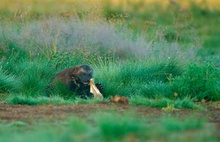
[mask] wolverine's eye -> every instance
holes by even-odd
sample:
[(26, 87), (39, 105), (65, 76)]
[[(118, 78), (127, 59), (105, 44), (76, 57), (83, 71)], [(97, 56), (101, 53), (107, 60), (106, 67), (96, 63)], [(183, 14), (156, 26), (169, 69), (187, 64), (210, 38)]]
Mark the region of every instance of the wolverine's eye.
[(79, 74), (82, 76), (85, 76), (87, 74), (83, 72)]

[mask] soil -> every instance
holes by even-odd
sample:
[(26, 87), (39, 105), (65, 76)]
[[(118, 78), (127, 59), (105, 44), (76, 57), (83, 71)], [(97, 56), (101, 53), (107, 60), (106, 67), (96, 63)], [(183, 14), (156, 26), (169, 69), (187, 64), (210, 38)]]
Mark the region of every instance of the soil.
[(65, 105), (36, 105), (32, 106), (28, 105), (22, 105), (0, 104), (0, 120), (7, 121), (5, 122), (22, 121), (28, 123), (34, 123), (38, 121), (52, 121), (63, 120), (71, 116), (76, 116), (80, 117), (84, 119), (88, 119), (88, 116), (97, 112), (118, 112), (122, 114), (130, 111), (135, 112), (135, 117), (144, 117), (152, 118), (153, 121), (158, 118), (169, 115), (168, 116), (172, 115), (181, 119), (184, 119), (184, 117), (191, 116), (192, 114), (199, 119), (204, 119), (202, 118), (208, 119), (208, 123), (213, 123), (216, 127), (216, 131), (217, 135), (220, 135), (220, 101), (214, 105), (211, 103), (203, 103), (206, 109), (206, 110), (181, 109), (176, 109), (173, 111), (165, 111), (160, 108), (156, 108), (124, 104), (108, 102), (109, 103), (104, 103), (85, 104)]
[(209, 122), (214, 123), (215, 123), (218, 128), (220, 129), (220, 109), (219, 104), (215, 106), (211, 106), (209, 103), (205, 104), (206, 110), (179, 109), (170, 112), (162, 110), (161, 108), (155, 108), (139, 106), (132, 105), (126, 104), (120, 104), (112, 103), (107, 103), (84, 104), (68, 105), (37, 105), (33, 106), (25, 105), (16, 105), (4, 104), (0, 104), (0, 120), (13, 121), (21, 121), (28, 122), (45, 119), (57, 120), (64, 119), (72, 115), (77, 116), (84, 118), (86, 118), (88, 115), (93, 114), (96, 112), (119, 112), (122, 114), (129, 111), (133, 110), (136, 114), (136, 116), (143, 117), (150, 117), (157, 118), (166, 115), (171, 115), (176, 116), (182, 118), (189, 116), (193, 114), (199, 118), (207, 118)]

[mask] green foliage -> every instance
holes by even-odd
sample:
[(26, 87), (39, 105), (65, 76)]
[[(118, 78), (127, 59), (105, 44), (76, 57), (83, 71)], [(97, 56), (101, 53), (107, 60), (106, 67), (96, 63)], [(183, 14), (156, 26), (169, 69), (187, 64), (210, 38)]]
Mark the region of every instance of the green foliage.
[(16, 84), (16, 80), (14, 76), (10, 75), (6, 75), (5, 73), (0, 70), (0, 93), (2, 93), (9, 92), (13, 90), (14, 87), (15, 89)]
[[(168, 60), (163, 62), (164, 63), (160, 63), (160, 61), (155, 62), (155, 65), (146, 61), (147, 62), (131, 61), (126, 61), (128, 62), (122, 64), (114, 63), (106, 63), (103, 65), (99, 65), (102, 67), (96, 67), (100, 70), (95, 69), (97, 75), (98, 74), (99, 75), (98, 80), (102, 81), (104, 86), (107, 86), (104, 93), (105, 94), (113, 95), (118, 94), (126, 96), (129, 96), (133, 94), (141, 95), (145, 95), (149, 97), (154, 98), (160, 95), (164, 96), (168, 95), (172, 93), (170, 88), (168, 84), (170, 76), (174, 77), (180, 75), (182, 71), (178, 65), (177, 63)], [(162, 85), (164, 89), (159, 88), (161, 87)], [(165, 91), (167, 92), (163, 92), (163, 90)], [(161, 94), (164, 93), (166, 94)]]
[(176, 118), (161, 118), (161, 121), (163, 125), (164, 125), (166, 130), (175, 132), (179, 132), (187, 130), (199, 129), (200, 128), (204, 125), (204, 120), (201, 119), (197, 120), (196, 117), (190, 117), (184, 120), (180, 120)]
[(14, 104), (29, 105), (41, 105), (52, 104), (56, 105), (65, 104), (92, 104), (100, 102), (106, 102), (110, 101), (106, 99), (101, 100), (99, 99), (95, 99), (89, 98), (86, 100), (78, 97), (74, 97), (66, 98), (66, 96), (58, 95), (52, 95), (48, 97), (42, 96), (32, 97), (34, 96), (28, 96), (25, 94), (12, 94), (5, 96), (3, 102), (10, 104)]
[(101, 135), (107, 140), (113, 140), (120, 139), (130, 134), (134, 135), (137, 137), (143, 137), (144, 139), (144, 131), (146, 131), (149, 129), (146, 129), (146, 123), (143, 122), (145, 121), (137, 122), (138, 120), (135, 118), (125, 115), (123, 117), (117, 114), (99, 114), (97, 118), (96, 122), (100, 130)]
[(34, 97), (28, 96), (25, 94), (26, 95), (18, 94), (13, 94), (5, 100), (6, 103), (13, 104), (31, 105), (36, 105), (53, 104), (57, 105), (60, 104), (72, 104), (75, 102), (72, 100), (65, 100), (61, 97), (57, 96), (45, 97)]
[(174, 108), (181, 108), (198, 109), (205, 109), (199, 105), (196, 104), (189, 98), (178, 99), (174, 100), (163, 97), (152, 99), (146, 98), (148, 97), (140, 96), (131, 96), (131, 98), (129, 100), (131, 104), (143, 106), (150, 107), (154, 107), (163, 108), (168, 106), (169, 105), (173, 105)]
[(150, 82), (147, 84), (143, 86), (144, 87), (140, 89), (140, 94), (148, 98), (154, 98), (161, 97), (174, 98), (173, 93), (173, 91), (171, 89), (170, 84), (156, 81), (151, 81), (153, 82)]
[(51, 80), (55, 73), (52, 67), (49, 67), (47, 61), (40, 58), (39, 58), (34, 61), (29, 60), (29, 62), (27, 59), (23, 61), (22, 61), (16, 66), (16, 70), (18, 77), (17, 76), (18, 82), (17, 88), (18, 92), (20, 92), (29, 96), (35, 96), (40, 95), (43, 93), (44, 93), (45, 88), (48, 86)]
[(19, 121), (17, 122), (8, 122), (0, 121), (0, 141), (8, 142), (11, 141), (24, 142), (32, 140), (33, 141), (65, 141), (69, 142), (74, 141), (90, 141), (94, 142), (109, 141), (120, 141), (124, 142), (132, 140), (137, 141), (159, 141), (162, 139), (166, 141), (187, 141), (191, 142), (198, 141), (218, 141), (218, 137), (215, 133), (216, 129), (213, 125), (205, 125), (206, 120), (191, 116), (183, 118), (174, 117), (167, 115), (156, 120), (149, 117), (134, 117), (134, 112), (129, 113), (125, 114), (113, 113), (98, 113), (94, 115), (89, 115), (85, 120), (80, 117), (71, 117), (67, 120), (51, 122), (47, 121), (40, 121), (37, 123), (27, 123)]
[(26, 51), (21, 50), (23, 49), (17, 48), (10, 48), (4, 52), (7, 52), (3, 55), (6, 55), (2, 57), (2, 60), (0, 57), (0, 64), (1, 70), (7, 73), (7, 74), (11, 73), (13, 74), (16, 70), (15, 71), (16, 67), (15, 65), (20, 61), (25, 58), (26, 58)]
[(179, 97), (182, 98), (186, 96), (190, 96), (188, 97), (194, 98), (194, 100), (199, 100), (203, 99), (210, 100), (219, 100), (220, 98), (220, 81), (219, 83), (220, 77), (220, 70), (212, 65), (211, 64), (207, 64), (201, 65), (193, 64), (188, 67), (188, 68), (182, 75), (176, 78), (174, 78), (172, 83), (173, 89), (176, 93), (177, 92)]
[(58, 96), (58, 95), (62, 97), (64, 97), (62, 98), (69, 100), (67, 99), (72, 99), (76, 98), (76, 92), (72, 92), (68, 89), (67, 88), (65, 85), (60, 82), (58, 82), (53, 86), (49, 86), (47, 89), (47, 96)]
[(57, 69), (62, 69), (66, 68), (71, 67), (74, 65), (78, 65), (83, 63), (84, 64), (96, 64), (98, 63), (100, 59), (104, 58), (108, 58), (108, 55), (104, 53), (102, 54), (104, 55), (100, 55), (96, 53), (92, 53), (88, 50), (90, 49), (84, 49), (83, 47), (79, 47), (74, 50), (66, 52), (62, 52), (56, 53), (50, 57), (49, 64)]
[(27, 127), (29, 125), (27, 123), (20, 121), (15, 121), (13, 122), (8, 124), (8, 127), (19, 127), (17, 128), (22, 127)]
[[(135, 105), (163, 108), (168, 111), (175, 111), (181, 108), (203, 109), (192, 101), (208, 100), (219, 101), (220, 97), (219, 45), (220, 41), (219, 21), (219, 9), (209, 9), (208, 1), (197, 4), (192, 0), (188, 7), (182, 9), (180, 1), (171, 1), (167, 6), (163, 7), (163, 3), (144, 3), (144, 1), (125, 1), (126, 5), (115, 5), (108, 0), (97, 5), (97, 3), (87, 1), (91, 7), (83, 8), (84, 2), (62, 2), (62, 6), (58, 9), (59, 1), (45, 0), (44, 7), (39, 1), (31, 1), (27, 3), (23, 1), (19, 5), (10, 3), (14, 1), (4, 0), (0, 7), (0, 90), (1, 102), (12, 104), (25, 104), (29, 105), (48, 104), (84, 104), (95, 103), (101, 100), (84, 100), (76, 97), (63, 86), (58, 86), (54, 92), (46, 92), (49, 85), (55, 74), (61, 70), (79, 64), (90, 64), (94, 69), (95, 82), (101, 82), (104, 87), (104, 97), (108, 98), (117, 94), (129, 97), (130, 104)], [(160, 119), (152, 120), (148, 118), (136, 118), (134, 113), (127, 115), (112, 113), (110, 114), (97, 114), (88, 118), (84, 121), (80, 118), (72, 118), (66, 122), (52, 124), (38, 123), (34, 126), (21, 122), (14, 122), (7, 124), (0, 120), (0, 141), (67, 141), (162, 141), (218, 141), (219, 136), (214, 135), (215, 129), (210, 125), (204, 125), (205, 121), (194, 117), (180, 119), (167, 116)], [(33, 8), (27, 10), (28, 6)]]
[[(60, 11), (55, 12), (52, 17), (48, 12), (48, 9), (40, 10), (36, 7), (29, 11), (14, 14), (17, 19), (9, 18), (0, 18), (0, 40), (1, 44), (0, 55), (0, 93), (15, 93), (33, 97), (52, 96), (60, 96), (67, 100), (75, 97), (75, 93), (71, 93), (63, 85), (58, 85), (53, 92), (47, 92), (51, 81), (57, 72), (65, 68), (80, 64), (90, 64), (94, 69), (94, 74), (95, 82), (99, 82), (103, 84), (105, 97), (113, 96), (117, 94), (124, 96), (139, 96), (152, 99), (163, 98), (177, 101), (180, 100), (180, 106), (192, 107), (187, 99), (200, 100), (204, 99), (217, 101), (220, 100), (219, 72), (218, 41), (218, 22), (218, 10), (211, 11), (208, 7), (191, 2), (188, 8), (181, 10), (181, 2), (171, 2), (164, 7), (159, 3), (152, 3), (150, 7), (148, 2), (141, 1), (137, 2), (128, 2), (126, 9), (121, 3), (117, 6), (109, 1), (101, 2), (99, 11), (90, 14), (91, 8), (84, 8), (77, 3), (73, 3), (77, 10), (68, 12), (67, 17)], [(0, 13), (11, 15), (12, 10), (4, 7), (0, 7)], [(204, 43), (204, 47), (215, 48), (208, 51), (200, 46)], [(44, 2), (51, 5), (55, 5), (49, 0)], [(166, 100), (162, 105), (158, 105), (162, 107), (167, 106)], [(72, 20), (71, 15), (80, 16)], [(210, 64), (201, 64), (205, 61)], [(87, 2), (91, 4), (98, 6), (92, 2)], [(41, 17), (45, 11), (45, 17)], [(7, 0), (3, 3), (10, 3)], [(188, 65), (193, 62), (193, 65)]]

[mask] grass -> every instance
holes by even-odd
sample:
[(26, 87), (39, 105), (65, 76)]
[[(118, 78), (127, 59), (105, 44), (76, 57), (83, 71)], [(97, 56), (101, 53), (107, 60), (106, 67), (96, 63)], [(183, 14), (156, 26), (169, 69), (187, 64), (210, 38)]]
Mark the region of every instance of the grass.
[[(107, 140), (113, 140), (120, 139), (127, 135), (132, 134), (138, 137), (144, 136), (143, 133), (143, 131), (148, 130), (143, 126), (147, 125), (145, 123), (145, 121), (137, 123), (136, 124), (137, 120), (135, 118), (127, 116), (121, 117), (121, 116), (117, 114), (99, 114), (100, 117), (99, 118), (95, 118), (97, 119), (96, 122), (100, 130), (101, 135)], [(113, 125), (108, 125), (111, 124)], [(114, 115), (114, 117), (112, 116)]]
[[(108, 98), (103, 99), (105, 100), (93, 99), (86, 99), (88, 100), (82, 99), (77, 97), (73, 99), (65, 99), (61, 96), (57, 96), (43, 97), (45, 96), (33, 97), (29, 96), (20, 94), (12, 94), (14, 95), (9, 95), (2, 97), (2, 102), (4, 102), (10, 104), (14, 104), (33, 105), (43, 105), (52, 104), (56, 105), (65, 104), (93, 104), (99, 102), (107, 102), (109, 101)], [(196, 104), (189, 98), (180, 99), (172, 100), (168, 98), (161, 97), (161, 98), (150, 99), (143, 96), (131, 96), (129, 99), (130, 106), (131, 105), (135, 105), (149, 107), (153, 107), (162, 108), (162, 110), (168, 111), (172, 111), (181, 108), (194, 109), (205, 110), (205, 108), (203, 106)]]
[(88, 100), (82, 99), (77, 97), (73, 99), (64, 99), (64, 97), (60, 96), (53, 96), (47, 97), (43, 96), (33, 97), (25, 95), (19, 94), (13, 94), (8, 97), (5, 97), (4, 101), (3, 102), (10, 104), (15, 104), (32, 105), (46, 105), (51, 104), (56, 105), (65, 104), (63, 105), (74, 104), (93, 104), (102, 101), (102, 102), (106, 102), (107, 101), (106, 99), (102, 100), (96, 99), (86, 99)]
[[(17, 29), (17, 32), (13, 31), (7, 35), (2, 37), (4, 50), (9, 56), (3, 55), (0, 63), (2, 79), (0, 81), (1, 85), (0, 90), (3, 93), (14, 93), (21, 94), (32, 97), (47, 96), (46, 90), (55, 74), (65, 68), (79, 64), (90, 64), (94, 69), (96, 82), (101, 82), (105, 88), (103, 93), (105, 97), (113, 96), (117, 94), (128, 97), (133, 96), (142, 96), (153, 99), (158, 98), (179, 99), (183, 99), (187, 97), (195, 101), (199, 101), (203, 99), (215, 101), (219, 100), (220, 89), (219, 88), (219, 68), (217, 62), (211, 63), (217, 57), (209, 55), (204, 57), (208, 59), (205, 63), (202, 56), (196, 55), (199, 51), (190, 44), (188, 48), (183, 48), (180, 43), (169, 42), (163, 39), (150, 43), (146, 40), (144, 40), (145, 36), (141, 35), (133, 39), (128, 29), (124, 28), (123, 30), (117, 31), (117, 25), (103, 20), (99, 22), (94, 22), (86, 20), (65, 20), (61, 18), (55, 18), (44, 21), (42, 20), (35, 21), (21, 25), (7, 25), (8, 27)], [(59, 95), (66, 99), (72, 98), (63, 88), (51, 95)], [(39, 30), (49, 24), (52, 29)], [(104, 40), (102, 37), (108, 35), (109, 40)], [(69, 37), (73, 38), (79, 36), (80, 33), (82, 38), (69, 39)], [(87, 33), (94, 33), (96, 36), (87, 35)], [(70, 50), (70, 45), (74, 45), (76, 43), (75, 47)], [(8, 39), (12, 34), (13, 42)], [(56, 35), (59, 30), (59, 42)], [(71, 26), (76, 27), (76, 31), (71, 29)], [(7, 33), (7, 28), (1, 31)], [(23, 39), (21, 43), (20, 37)], [(38, 36), (33, 37), (29, 35)], [(80, 31), (79, 29), (85, 29)]]
[(85, 100), (78, 98), (61, 87), (55, 92), (47, 92), (47, 88), (56, 73), (65, 68), (80, 64), (89, 64), (94, 70), (94, 80), (103, 84), (104, 88), (104, 102), (108, 101), (110, 96), (119, 95), (128, 97), (130, 105), (137, 105), (147, 107), (157, 107), (164, 111), (164, 116), (156, 118), (144, 117), (135, 117), (134, 112), (120, 114), (111, 112), (102, 112), (91, 115), (84, 119), (77, 117), (72, 117), (67, 120), (50, 122), (46, 121), (39, 121), (27, 123), (19, 121), (9, 122), (0, 120), (0, 141), (68, 141), (171, 141), (210, 141), (217, 142), (219, 137), (216, 133), (216, 128), (205, 119), (193, 116), (187, 117), (173, 117), (168, 114), (183, 108), (205, 110), (197, 101), (212, 101), (214, 108), (219, 108), (218, 102), (220, 98), (220, 82), (219, 33), (219, 1), (189, 1), (185, 2), (168, 0), (158, 3), (150, 1), (124, 1), (125, 6), (119, 1), (87, 1), (67, 0), (61, 4), (59, 1), (45, 0), (43, 6), (41, 1), (22, 0), (18, 3), (12, 0), (2, 0), (0, 8), (0, 103), (34, 105), (85, 104), (93, 104), (101, 101), (90, 99)]
[(0, 72), (0, 91), (1, 89), (0, 93), (3, 93), (1, 92), (7, 93), (10, 89), (14, 87), (16, 83), (15, 84), (16, 79), (13, 77), (15, 76), (9, 75), (4, 74), (6, 73)]
[(70, 100), (65, 100), (61, 97), (56, 97), (56, 96), (48, 98), (49, 97), (30, 97), (22, 95), (16, 94), (15, 94), (4, 101), (9, 104), (16, 104), (33, 105), (39, 105), (54, 104), (54, 105), (61, 104), (74, 104), (74, 102)]
[(169, 131), (177, 132), (181, 132), (186, 130), (189, 129), (197, 129), (201, 128), (204, 124), (204, 120), (195, 121), (196, 118), (192, 116), (184, 120), (180, 121), (178, 119), (174, 118), (161, 118), (162, 123), (165, 125), (165, 129)]
[[(214, 66), (211, 64), (197, 65), (194, 64), (190, 65), (186, 72), (183, 73), (183, 75), (173, 80), (173, 87), (176, 92), (181, 96), (185, 96), (188, 95), (195, 99), (199, 100), (203, 99), (210, 100), (219, 100), (219, 96), (220, 98), (218, 91), (220, 89), (219, 82), (219, 76), (220, 74), (219, 69), (218, 69)], [(178, 88), (177, 90), (174, 88)]]
[(136, 105), (144, 106), (149, 107), (154, 107), (163, 108), (161, 109), (165, 108), (169, 108), (170, 106), (174, 109), (176, 108), (180, 108), (197, 109), (205, 109), (201, 106), (196, 104), (189, 98), (188, 97), (181, 99), (172, 100), (168, 98), (163, 97), (154, 99), (150, 99), (142, 96), (132, 96), (130, 99), (130, 103)]
[[(166, 141), (208, 141), (217, 141), (218, 137), (214, 134), (215, 128), (213, 125), (205, 125), (206, 120), (202, 119), (196, 119), (192, 116), (188, 117), (183, 120), (181, 120), (178, 118), (170, 116), (158, 118), (155, 122), (150, 118), (139, 118), (133, 117), (133, 112), (122, 115), (118, 113), (99, 113), (87, 117), (91, 120), (82, 119), (77, 117), (71, 117), (67, 120), (63, 121), (58, 121), (55, 123), (47, 122), (47, 123), (39, 121), (37, 124), (35, 123), (32, 124), (19, 121), (9, 123), (2, 121), (0, 123), (1, 127), (0, 128), (0, 140), (5, 142), (10, 141), (21, 141), (23, 142), (33, 140), (33, 142), (37, 136), (39, 141), (80, 141), (84, 140), (95, 141), (144, 141), (148, 140), (150, 141), (155, 140), (157, 141), (162, 139)], [(7, 136), (10, 132), (10, 137)]]

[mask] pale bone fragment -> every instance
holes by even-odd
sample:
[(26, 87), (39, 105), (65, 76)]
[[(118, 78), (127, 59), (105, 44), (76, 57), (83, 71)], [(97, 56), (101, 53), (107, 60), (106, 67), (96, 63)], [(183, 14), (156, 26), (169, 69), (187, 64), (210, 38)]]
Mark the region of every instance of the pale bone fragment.
[(89, 86), (90, 84), (90, 94), (91, 92), (94, 96), (94, 98), (99, 98), (103, 99), (103, 95), (101, 94), (99, 90), (94, 83), (94, 79), (92, 79), (94, 78), (90, 79)]

